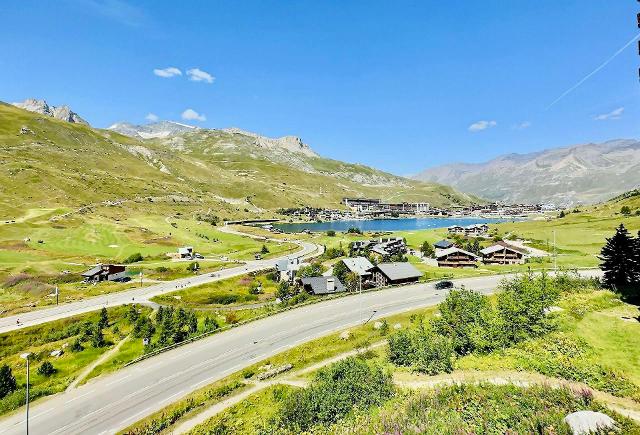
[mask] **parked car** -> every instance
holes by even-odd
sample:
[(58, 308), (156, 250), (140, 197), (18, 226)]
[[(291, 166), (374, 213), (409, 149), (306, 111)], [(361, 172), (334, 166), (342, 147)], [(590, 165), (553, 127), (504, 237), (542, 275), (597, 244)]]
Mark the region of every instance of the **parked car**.
[(204, 259), (204, 256), (201, 254), (197, 253), (193, 256), (197, 259)]
[(446, 280), (442, 280), (444, 281), (440, 281), (435, 284), (435, 288), (438, 290), (447, 289), (453, 288), (453, 282)]

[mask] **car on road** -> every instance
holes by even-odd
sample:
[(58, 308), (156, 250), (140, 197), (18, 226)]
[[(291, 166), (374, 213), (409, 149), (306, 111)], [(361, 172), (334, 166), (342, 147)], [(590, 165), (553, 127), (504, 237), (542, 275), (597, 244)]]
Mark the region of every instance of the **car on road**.
[(435, 288), (438, 290), (447, 289), (453, 288), (453, 282), (446, 280), (442, 280), (444, 281), (440, 281), (435, 284)]
[(204, 256), (201, 254), (197, 253), (193, 256), (197, 259), (204, 259)]

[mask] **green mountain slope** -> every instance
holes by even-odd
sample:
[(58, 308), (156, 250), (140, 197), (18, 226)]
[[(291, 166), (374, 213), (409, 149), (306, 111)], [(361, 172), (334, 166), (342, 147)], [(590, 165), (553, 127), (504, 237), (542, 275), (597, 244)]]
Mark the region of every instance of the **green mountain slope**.
[(338, 207), (343, 196), (368, 196), (397, 201), (426, 201), (436, 206), (470, 202), (474, 199), (443, 185), (415, 181), (395, 176), (370, 168), (287, 151), (262, 148), (256, 145), (253, 137), (221, 130), (199, 130), (164, 139), (138, 140), (110, 131), (93, 129), (87, 126), (64, 122), (0, 103), (0, 159), (3, 169), (0, 173), (0, 206), (2, 219), (15, 219), (27, 210), (46, 207), (78, 207), (110, 201), (127, 200), (131, 208), (163, 213), (169, 204), (181, 203), (200, 210), (217, 209), (220, 214), (253, 217), (260, 211), (292, 206)]

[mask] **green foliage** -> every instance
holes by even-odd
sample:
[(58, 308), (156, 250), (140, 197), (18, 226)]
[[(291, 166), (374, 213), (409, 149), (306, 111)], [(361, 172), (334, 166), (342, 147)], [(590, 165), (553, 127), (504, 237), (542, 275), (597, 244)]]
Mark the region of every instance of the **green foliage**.
[(206, 316), (203, 322), (204, 330), (207, 332), (213, 331), (219, 328), (219, 323), (214, 317)]
[(388, 321), (385, 319), (383, 319), (382, 324), (379, 330), (380, 335), (382, 336), (386, 336), (388, 333), (390, 329), (390, 327)]
[(356, 227), (350, 227), (347, 231), (348, 234), (362, 234), (362, 232), (360, 228)]
[(194, 262), (190, 262), (188, 266), (186, 268), (187, 271), (191, 272), (195, 272), (199, 270), (200, 268), (200, 266), (198, 262), (196, 261)]
[(326, 233), (326, 235), (330, 237), (334, 237), (336, 236), (336, 232), (333, 230), (328, 230)]
[(269, 250), (266, 245), (263, 244), (260, 252), (262, 253), (260, 254), (265, 254), (269, 253)]
[(102, 329), (107, 327), (109, 323), (108, 313), (105, 307), (103, 307), (100, 312), (100, 318), (98, 322), (98, 327)]
[(347, 416), (356, 407), (360, 410), (365, 410), (373, 406), (381, 405), (393, 395), (394, 391), (391, 375), (378, 366), (371, 365), (364, 360), (356, 357), (350, 357), (319, 370), (308, 388), (296, 391), (285, 399), (278, 420), (280, 426), (292, 431), (306, 431), (318, 424), (331, 424)]
[(434, 329), (437, 333), (451, 338), (453, 347), (457, 354), (464, 355), (477, 350), (484, 351), (496, 344), (493, 330), (495, 322), (493, 310), (487, 297), (477, 292), (464, 289), (452, 289), (446, 298), (439, 306), (441, 316), (433, 321)]
[(72, 343), (70, 347), (71, 352), (77, 353), (83, 351), (84, 349), (80, 340), (79, 339), (75, 339)]
[(145, 260), (140, 252), (132, 254), (123, 260), (123, 263), (126, 264), (130, 264), (138, 262)]
[(347, 275), (350, 272), (346, 265), (345, 265), (343, 261), (337, 261), (333, 266), (333, 275), (337, 277), (340, 281), (344, 283)]
[(0, 399), (4, 398), (4, 397), (13, 392), (17, 389), (17, 385), (16, 380), (13, 374), (11, 368), (7, 364), (3, 364), (0, 368)]
[(49, 377), (56, 373), (57, 370), (54, 367), (50, 361), (44, 361), (39, 367), (37, 371), (38, 374), (43, 375), (41, 376)]
[(420, 251), (424, 257), (432, 258), (435, 254), (435, 251), (432, 245), (426, 240), (421, 244)]
[(327, 248), (323, 254), (323, 258), (328, 259), (333, 259), (341, 257), (346, 255), (344, 250), (341, 248), (333, 247), (329, 247), (331, 248)]
[(554, 280), (544, 274), (536, 275), (529, 274), (520, 276), (510, 280), (503, 281), (499, 287), (497, 306), (498, 327), (502, 338), (503, 345), (517, 343), (531, 337), (539, 336), (551, 330), (552, 326), (547, 316), (547, 312), (553, 303), (558, 299), (559, 291)]
[(624, 215), (629, 215), (631, 214), (631, 210), (629, 206), (627, 205), (625, 205), (621, 207), (620, 213)]
[[(131, 324), (135, 324), (135, 323), (138, 319), (139, 315), (138, 310), (136, 306), (132, 304), (128, 306), (126, 317), (129, 323)], [(162, 307), (160, 307), (159, 310), (162, 310)]]
[(91, 343), (94, 348), (98, 348), (106, 346), (106, 342), (104, 338), (104, 335), (101, 328), (100, 329), (99, 325), (94, 325), (91, 331)]
[(611, 238), (607, 238), (606, 245), (602, 248), (600, 257), (601, 261), (600, 267), (604, 273), (603, 282), (606, 287), (615, 290), (625, 297), (631, 300), (636, 300), (640, 299), (640, 235), (636, 240), (631, 236), (623, 224), (620, 224), (615, 233)]
[(301, 278), (310, 277), (317, 277), (322, 276), (324, 269), (321, 263), (317, 262), (313, 262), (309, 264), (301, 267), (300, 268), (296, 275)]
[(389, 360), (396, 365), (410, 367), (415, 371), (432, 375), (440, 373), (450, 373), (453, 369), (453, 346), (450, 339), (442, 335), (436, 333), (427, 325), (420, 320), (416, 326), (409, 330), (401, 330), (390, 336), (388, 341), (389, 345)]
[(155, 326), (149, 318), (144, 316), (140, 316), (136, 321), (133, 328), (132, 333), (133, 337), (138, 338), (146, 338), (150, 339), (155, 332)]

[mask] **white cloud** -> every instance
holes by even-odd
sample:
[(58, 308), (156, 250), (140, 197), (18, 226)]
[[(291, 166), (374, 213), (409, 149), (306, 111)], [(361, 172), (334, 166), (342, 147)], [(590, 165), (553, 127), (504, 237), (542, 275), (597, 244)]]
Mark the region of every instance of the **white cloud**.
[(512, 127), (516, 130), (522, 130), (528, 128), (532, 126), (532, 122), (528, 121), (524, 121), (520, 123), (513, 126), (515, 127)]
[(199, 82), (202, 81), (208, 83), (212, 83), (216, 79), (212, 75), (208, 73), (197, 68), (194, 68), (187, 70), (187, 74), (190, 80)]
[(608, 113), (598, 115), (594, 116), (594, 120), (599, 120), (597, 121), (606, 120), (611, 120), (620, 119), (622, 114), (624, 111), (624, 107), (620, 107)]
[(195, 111), (194, 110), (189, 108), (184, 111), (181, 116), (183, 120), (189, 120), (204, 121), (206, 120), (206, 116), (204, 114), (200, 114)]
[(150, 113), (146, 115), (145, 119), (152, 122), (156, 122), (160, 119), (159, 118), (157, 115), (153, 113)]
[(497, 122), (492, 120), (490, 121), (483, 120), (475, 122), (468, 127), (468, 130), (472, 132), (476, 132), (484, 130), (493, 127), (497, 125)]
[(169, 68), (159, 69), (155, 69), (154, 68), (153, 73), (157, 76), (165, 78), (170, 78), (176, 76), (181, 76), (183, 72), (179, 69), (174, 67), (167, 67)]

